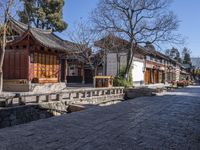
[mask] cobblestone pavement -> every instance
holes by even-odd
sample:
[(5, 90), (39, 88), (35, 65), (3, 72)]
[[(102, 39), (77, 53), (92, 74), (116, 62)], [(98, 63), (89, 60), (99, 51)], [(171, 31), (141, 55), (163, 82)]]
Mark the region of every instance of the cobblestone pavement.
[(109, 106), (103, 107), (97, 107), (74, 113), (33, 122), (30, 123), (9, 128), (0, 129), (0, 150), (69, 150), (138, 150), (148, 149), (163, 150), (173, 149), (182, 150), (200, 150), (200, 87), (190, 87), (185, 89), (180, 89), (174, 92), (166, 93), (166, 95), (154, 97), (143, 97)]

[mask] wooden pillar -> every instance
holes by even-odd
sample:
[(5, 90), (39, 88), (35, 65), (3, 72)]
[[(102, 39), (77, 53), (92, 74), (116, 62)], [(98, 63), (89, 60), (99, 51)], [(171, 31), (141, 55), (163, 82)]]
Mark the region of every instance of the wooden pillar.
[(31, 67), (30, 56), (30, 36), (28, 36), (27, 42), (28, 40), (27, 47), (26, 52), (25, 52), (27, 59), (27, 66), (28, 64), (27, 69), (27, 79), (29, 82), (31, 72), (31, 68), (30, 65)]
[(96, 86), (96, 79), (97, 78), (93, 77), (93, 83), (94, 89)]
[(66, 58), (65, 61), (65, 83), (67, 83), (67, 78), (68, 68), (68, 64)]
[(58, 82), (61, 82), (61, 63), (60, 56), (57, 55), (57, 61), (56, 59), (57, 65), (57, 74)]

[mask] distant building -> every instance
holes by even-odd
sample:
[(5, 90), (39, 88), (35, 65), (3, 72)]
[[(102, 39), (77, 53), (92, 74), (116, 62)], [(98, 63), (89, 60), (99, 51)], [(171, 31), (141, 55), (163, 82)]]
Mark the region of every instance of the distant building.
[(193, 69), (193, 75), (194, 79), (195, 79), (199, 80), (200, 78), (200, 57), (195, 57), (197, 58), (191, 58)]
[[(141, 85), (155, 84), (164, 83), (168, 83), (181, 80), (186, 79), (189, 74), (186, 67), (179, 63), (175, 60), (155, 50), (155, 48), (151, 45), (147, 43), (145, 47), (138, 45), (136, 49), (135, 49), (133, 61), (131, 68), (132, 77), (134, 86)], [(124, 67), (125, 67), (127, 63), (128, 51), (130, 48), (128, 41), (112, 35), (110, 35), (106, 37), (95, 43), (95, 46), (99, 47), (103, 50), (106, 51), (107, 55), (105, 56), (103, 68), (104, 72), (101, 74), (106, 75), (110, 75), (115, 76), (119, 75), (119, 71)]]
[[(100, 47), (101, 49), (106, 51), (106, 54), (104, 58), (103, 73), (101, 74), (110, 76), (110, 75), (115, 77), (115, 76), (119, 75), (120, 72), (126, 68), (127, 62), (128, 50), (129, 46), (127, 41), (115, 36), (111, 35), (108, 36), (100, 40), (95, 43), (95, 46)], [(144, 77), (145, 69), (144, 71), (145, 65), (145, 54), (148, 53), (141, 48), (138, 48), (135, 53), (134, 55), (133, 62), (131, 68), (132, 78), (134, 86), (135, 85), (143, 85), (144, 83), (145, 78)]]

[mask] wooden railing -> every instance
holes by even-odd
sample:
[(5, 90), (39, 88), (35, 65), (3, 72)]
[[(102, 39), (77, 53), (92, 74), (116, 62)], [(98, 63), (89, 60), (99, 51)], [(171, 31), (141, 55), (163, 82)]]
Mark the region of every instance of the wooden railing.
[(55, 102), (53, 101), (65, 101), (68, 103), (84, 102), (85, 101), (88, 103), (93, 103), (93, 99), (94, 100), (98, 103), (98, 100), (106, 99), (123, 98), (124, 94), (124, 88), (122, 87), (114, 87), (112, 88), (97, 88), (77, 89), (72, 89), (64, 90), (60, 92), (51, 93), (31, 94), (21, 95), (17, 94), (14, 96), (8, 96), (0, 97), (0, 107), (6, 107), (20, 105), (24, 105), (32, 103)]

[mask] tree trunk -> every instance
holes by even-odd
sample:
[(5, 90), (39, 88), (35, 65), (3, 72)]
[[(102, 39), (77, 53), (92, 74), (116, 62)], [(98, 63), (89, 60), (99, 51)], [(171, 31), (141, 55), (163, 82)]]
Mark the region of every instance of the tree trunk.
[(119, 55), (119, 51), (117, 51), (117, 75), (118, 77), (120, 73), (119, 66), (120, 65), (119, 62), (120, 56)]
[(134, 50), (137, 46), (135, 43), (133, 47), (133, 40), (131, 43), (131, 47), (128, 54), (127, 59), (127, 66), (126, 67), (124, 76), (127, 81), (129, 78), (129, 72), (133, 61), (134, 55)]
[(127, 63), (124, 74), (124, 78), (127, 80), (128, 80), (128, 76), (129, 68), (129, 64), (131, 57), (131, 49), (130, 49), (127, 54)]
[(95, 67), (94, 70), (94, 76), (98, 75), (97, 74), (98, 67)]
[(1, 42), (2, 42), (1, 48), (2, 52), (1, 50), (0, 63), (0, 93), (2, 92), (3, 86), (3, 65), (5, 53), (6, 45), (6, 41), (7, 43), (6, 39), (7, 27), (9, 15), (9, 12), (13, 4), (14, 0), (10, 0), (8, 6), (5, 11), (5, 15), (3, 27), (3, 38)]
[(3, 90), (3, 72), (0, 72), (0, 92), (4, 91)]
[(2, 51), (0, 59), (0, 94), (2, 92), (3, 82), (3, 65), (5, 52), (6, 44), (6, 26), (7, 26), (5, 22), (4, 27), (3, 36), (2, 47)]

